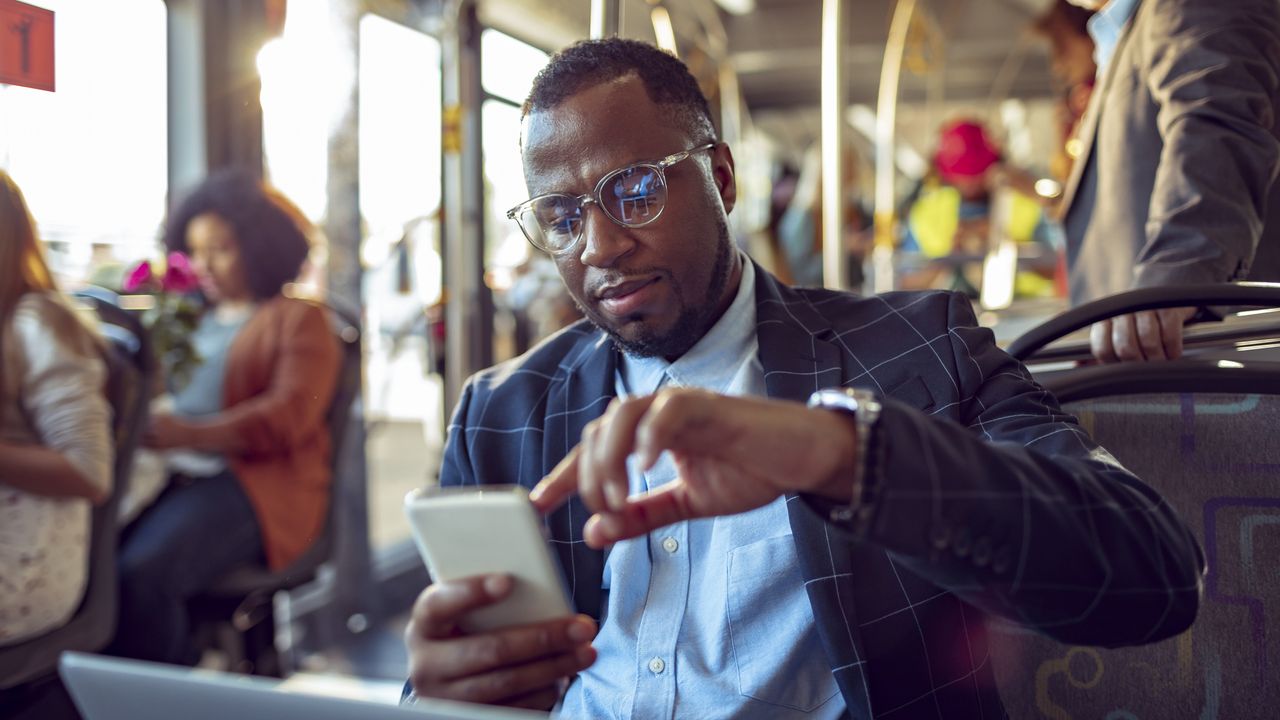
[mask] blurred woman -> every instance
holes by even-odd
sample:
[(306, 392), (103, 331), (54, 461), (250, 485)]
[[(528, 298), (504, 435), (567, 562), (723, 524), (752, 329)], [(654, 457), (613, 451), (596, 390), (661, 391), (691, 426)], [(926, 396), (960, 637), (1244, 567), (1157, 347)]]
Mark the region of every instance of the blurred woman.
[(8, 174), (0, 170), (0, 647), (41, 635), (66, 623), (80, 604), (87, 583), (90, 504), (104, 501), (110, 493), (113, 458), (109, 408), (104, 391), (106, 372), (99, 338), (77, 317), (58, 292), (37, 240), (35, 226), (20, 190)]
[(300, 555), (323, 530), (331, 482), (330, 439), (325, 419), (338, 372), (339, 346), (321, 306), (285, 295), (285, 286), (299, 275), (310, 251), (308, 222), (286, 198), (247, 174), (230, 171), (211, 176), (180, 203), (168, 220), (164, 238), (168, 250), (188, 254), (207, 304), (192, 340), (203, 361), (180, 387), (173, 387), (173, 413), (153, 414), (143, 444), (169, 453), (170, 484), (163, 495), (130, 526), (121, 549), (121, 617), (113, 654), (171, 663), (192, 664), (199, 659), (190, 640), (185, 603), (235, 567), (256, 563), (280, 570)]

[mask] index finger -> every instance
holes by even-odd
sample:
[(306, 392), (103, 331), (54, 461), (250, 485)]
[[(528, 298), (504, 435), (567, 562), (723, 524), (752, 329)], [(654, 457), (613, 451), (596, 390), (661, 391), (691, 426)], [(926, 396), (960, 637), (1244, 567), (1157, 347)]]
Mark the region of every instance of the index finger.
[(1112, 337), (1111, 320), (1103, 320), (1096, 323), (1091, 327), (1090, 336), (1091, 351), (1096, 360), (1102, 363), (1110, 363), (1118, 361), (1112, 345)]
[(578, 462), (581, 451), (581, 445), (576, 445), (557, 466), (530, 491), (529, 498), (539, 512), (546, 514), (560, 506), (576, 491), (578, 484)]

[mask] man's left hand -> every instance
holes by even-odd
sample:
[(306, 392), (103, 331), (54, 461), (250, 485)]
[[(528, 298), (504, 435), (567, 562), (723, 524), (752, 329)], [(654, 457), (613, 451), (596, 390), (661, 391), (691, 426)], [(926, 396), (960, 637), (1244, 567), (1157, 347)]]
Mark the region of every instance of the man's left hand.
[(1172, 360), (1181, 357), (1183, 348), (1183, 324), (1197, 312), (1195, 307), (1186, 307), (1144, 311), (1096, 322), (1091, 329), (1091, 350), (1096, 360), (1102, 363), (1149, 360)]
[[(729, 397), (692, 389), (665, 389), (652, 396), (614, 400), (604, 415), (588, 424), (578, 445), (530, 494), (540, 511), (549, 513), (576, 491), (593, 514), (583, 531), (587, 544), (597, 548), (683, 520), (740, 513), (760, 507), (789, 492), (807, 492), (846, 502), (851, 498), (856, 446), (856, 428), (852, 420), (830, 411), (811, 409), (797, 403), (755, 398)], [(641, 469), (651, 469), (663, 451), (671, 451), (676, 464), (678, 478), (654, 490), (628, 498), (627, 457), (637, 455)]]

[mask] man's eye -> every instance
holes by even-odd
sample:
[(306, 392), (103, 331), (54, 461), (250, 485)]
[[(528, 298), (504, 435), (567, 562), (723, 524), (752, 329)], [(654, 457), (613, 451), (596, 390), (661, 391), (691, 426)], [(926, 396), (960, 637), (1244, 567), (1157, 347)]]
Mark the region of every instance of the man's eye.
[(563, 215), (553, 219), (549, 225), (550, 229), (554, 232), (565, 234), (572, 233), (574, 220), (573, 218), (567, 215)]
[(616, 187), (618, 197), (628, 199), (641, 198), (654, 192), (655, 175), (646, 169), (638, 169), (625, 172), (620, 178)]
[(547, 208), (543, 214), (542, 223), (548, 232), (562, 234), (572, 234), (580, 214), (572, 207), (558, 203)]

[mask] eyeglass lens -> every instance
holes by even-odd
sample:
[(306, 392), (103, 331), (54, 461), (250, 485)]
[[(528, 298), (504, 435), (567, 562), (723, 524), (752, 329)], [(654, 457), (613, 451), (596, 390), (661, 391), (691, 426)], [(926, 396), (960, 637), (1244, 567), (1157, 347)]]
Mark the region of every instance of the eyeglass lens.
[[(599, 200), (602, 208), (611, 219), (624, 226), (640, 226), (653, 221), (664, 209), (668, 189), (661, 173), (655, 166), (639, 165), (619, 170), (606, 178), (600, 189)], [(544, 244), (551, 249), (561, 249), (572, 245), (580, 234), (585, 209), (576, 197), (565, 195), (551, 195), (538, 198), (522, 212), (519, 219), (523, 227), (539, 233)]]

